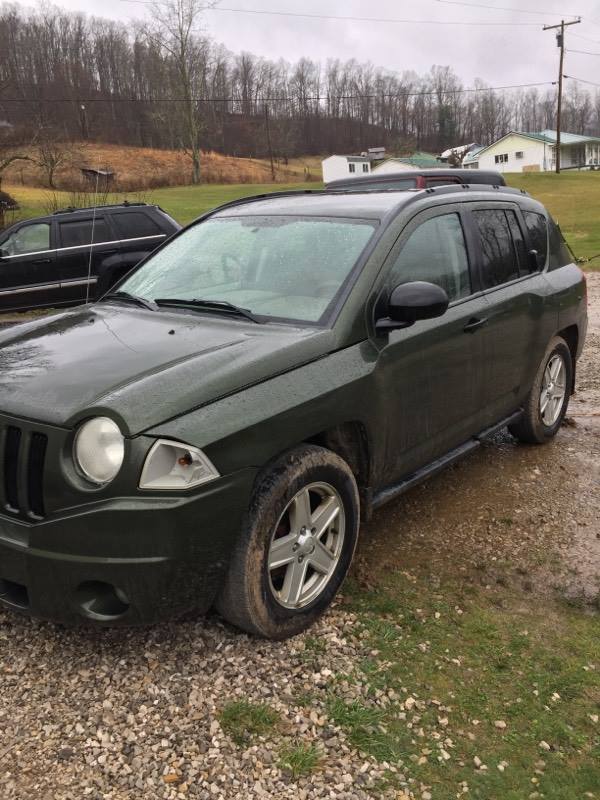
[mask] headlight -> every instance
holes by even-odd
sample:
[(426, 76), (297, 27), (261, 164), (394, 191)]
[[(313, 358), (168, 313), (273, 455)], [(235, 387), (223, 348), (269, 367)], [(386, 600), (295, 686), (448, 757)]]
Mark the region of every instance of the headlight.
[(155, 442), (148, 453), (141, 475), (139, 487), (143, 489), (169, 490), (188, 489), (207, 482), (219, 477), (219, 473), (204, 453), (200, 449), (181, 443), (162, 439)]
[(107, 417), (97, 417), (82, 424), (75, 437), (73, 455), (75, 464), (87, 479), (96, 484), (100, 485), (108, 483), (116, 477), (122, 465), (124, 458), (124, 438), (115, 422)]

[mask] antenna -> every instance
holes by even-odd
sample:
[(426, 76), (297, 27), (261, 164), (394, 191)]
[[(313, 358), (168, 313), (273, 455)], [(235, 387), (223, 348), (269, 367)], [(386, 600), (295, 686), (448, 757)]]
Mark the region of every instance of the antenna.
[(86, 286), (86, 301), (85, 299), (86, 306), (89, 302), (90, 286), (94, 238), (95, 226), (96, 210), (98, 199), (98, 189), (100, 173), (100, 165), (98, 165), (94, 195), (94, 203), (92, 219), (91, 241), (90, 244), (88, 264), (88, 270)]

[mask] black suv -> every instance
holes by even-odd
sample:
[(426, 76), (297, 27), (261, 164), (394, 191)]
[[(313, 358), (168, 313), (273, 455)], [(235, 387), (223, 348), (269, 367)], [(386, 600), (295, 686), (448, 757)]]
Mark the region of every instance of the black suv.
[(46, 216), (19, 222), (0, 233), (0, 311), (12, 310), (19, 311), (36, 308), (77, 304), (100, 295), (181, 226), (156, 205), (126, 203), (82, 209), (69, 208)]
[(428, 168), (420, 170), (408, 170), (391, 173), (375, 173), (365, 176), (350, 178), (345, 178), (329, 182), (326, 186), (327, 191), (343, 191), (376, 192), (390, 190), (400, 190), (434, 188), (445, 185), (478, 184), (501, 186), (506, 186), (504, 177), (498, 171), (488, 170), (479, 170), (464, 168)]

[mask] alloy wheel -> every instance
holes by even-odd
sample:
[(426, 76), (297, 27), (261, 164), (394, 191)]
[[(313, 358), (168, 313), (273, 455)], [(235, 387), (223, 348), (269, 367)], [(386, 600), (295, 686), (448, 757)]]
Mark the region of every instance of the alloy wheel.
[(549, 360), (546, 366), (542, 380), (539, 409), (542, 422), (548, 427), (552, 427), (557, 421), (560, 415), (566, 393), (566, 370), (564, 360), (560, 354), (555, 353)]
[(269, 547), (267, 565), (270, 589), (275, 600), (284, 607), (290, 609), (299, 609), (314, 601), (322, 592), (336, 569), (342, 553), (345, 529), (345, 518), (343, 505), (340, 495), (330, 484), (320, 482), (308, 484), (291, 499), (275, 526)]

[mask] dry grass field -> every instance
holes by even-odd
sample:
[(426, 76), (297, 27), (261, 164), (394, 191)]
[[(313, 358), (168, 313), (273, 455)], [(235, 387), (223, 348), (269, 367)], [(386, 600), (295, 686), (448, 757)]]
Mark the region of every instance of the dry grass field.
[[(70, 190), (82, 188), (85, 184), (80, 171), (81, 167), (107, 169), (114, 172), (116, 188), (122, 191), (136, 191), (168, 186), (180, 186), (189, 184), (191, 179), (191, 160), (180, 151), (143, 148), (97, 143), (75, 143), (69, 150), (65, 163), (57, 169), (55, 180), (57, 188)], [(202, 157), (202, 182), (212, 184), (261, 184), (273, 182), (269, 160), (226, 156), (213, 152), (205, 152)], [(275, 160), (275, 183), (303, 182), (321, 180), (320, 157), (309, 157), (291, 159), (287, 165), (281, 160)], [(36, 187), (44, 185), (44, 173), (34, 162), (18, 161), (6, 170), (3, 177), (6, 184)]]

